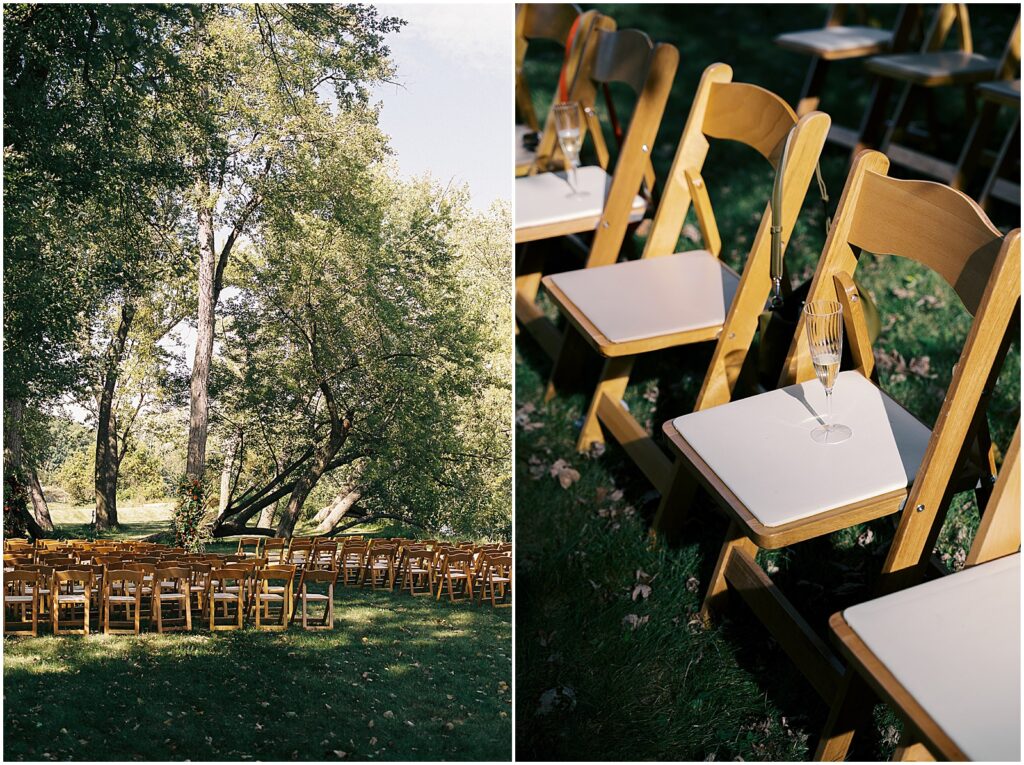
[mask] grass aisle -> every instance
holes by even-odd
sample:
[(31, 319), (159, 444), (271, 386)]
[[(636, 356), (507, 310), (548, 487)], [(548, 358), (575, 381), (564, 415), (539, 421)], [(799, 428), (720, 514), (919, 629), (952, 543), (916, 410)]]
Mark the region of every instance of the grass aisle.
[(333, 632), (305, 633), (295, 626), (285, 633), (239, 632), (128, 636), (9, 638), (4, 640), (4, 760), (295, 760), (377, 759), (390, 760), (508, 760), (511, 755), (511, 611), (450, 604), (388, 593), (339, 588), (336, 599), (336, 628)]

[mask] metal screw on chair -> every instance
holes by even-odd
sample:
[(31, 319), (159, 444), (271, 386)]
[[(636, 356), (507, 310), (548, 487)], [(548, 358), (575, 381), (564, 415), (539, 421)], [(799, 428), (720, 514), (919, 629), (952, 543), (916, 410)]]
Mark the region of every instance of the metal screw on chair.
[(859, 300), (859, 295), (855, 293), (850, 296), (850, 301), (851, 303), (858, 302)]
[(603, 221), (601, 225), (603, 229), (604, 228), (608, 228), (609, 224), (607, 221)]
[(648, 146), (645, 144), (643, 145), (642, 146), (642, 152), (647, 153), (649, 150)]
[(916, 512), (920, 513), (924, 511), (925, 510), (925, 506), (924, 504), (920, 504), (915, 507)]

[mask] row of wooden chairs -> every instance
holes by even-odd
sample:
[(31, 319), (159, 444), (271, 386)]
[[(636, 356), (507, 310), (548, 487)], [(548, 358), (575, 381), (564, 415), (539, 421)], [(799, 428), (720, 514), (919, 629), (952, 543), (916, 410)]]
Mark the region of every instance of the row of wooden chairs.
[[(864, 148), (874, 148), (887, 154), (893, 162), (961, 189), (972, 187), (1001, 107), (1016, 111), (1015, 121), (1006, 135), (976, 198), (984, 209), (993, 197), (1020, 205), (1020, 186), (1003, 178), (1013, 160), (1013, 152), (1019, 142), (1020, 84), (1020, 36), (1019, 15), (999, 60), (979, 54), (974, 49), (968, 4), (938, 4), (926, 29), (926, 7), (918, 3), (900, 6), (893, 30), (844, 23), (853, 10), (845, 5), (832, 6), (823, 28), (786, 33), (776, 37), (775, 43), (783, 49), (810, 56), (811, 63), (797, 108), (798, 116), (818, 108), (827, 70), (833, 62), (863, 59), (866, 70), (876, 79), (859, 130), (850, 130), (833, 124), (829, 139), (852, 150), (851, 158)], [(935, 89), (964, 87), (967, 111), (972, 120), (969, 132), (964, 134), (963, 148), (955, 165), (904, 145), (914, 134), (909, 125), (916, 109), (925, 104), (931, 139), (938, 130), (937, 112), (932, 101)], [(903, 87), (890, 116), (889, 106), (897, 86)]]
[[(338, 572), (331, 567), (319, 568), (310, 565), (297, 572), (295, 566), (268, 565), (265, 560), (247, 560), (238, 556), (197, 555), (165, 558), (98, 556), (94, 563), (80, 563), (70, 558), (5, 566), (4, 577), (5, 635), (26, 632), (36, 636), (41, 618), (51, 621), (53, 634), (89, 634), (91, 613), (101, 622), (104, 633), (115, 634), (126, 631), (139, 633), (142, 615), (148, 613), (150, 623), (160, 632), (192, 628), (194, 611), (213, 631), (242, 628), (245, 618), (255, 610), (256, 629), (285, 629), (295, 616), (305, 629), (333, 627), (333, 591)], [(318, 604), (325, 606), (322, 616), (315, 616), (310, 608)], [(297, 616), (294, 608), (296, 599), (300, 607)], [(117, 620), (118, 611), (126, 617)], [(169, 622), (168, 606), (173, 613)], [(111, 610), (116, 614), (111, 624)]]
[[(606, 360), (576, 445), (583, 452), (612, 434), (662, 496), (654, 529), (667, 537), (680, 534), (699, 490), (709, 495), (731, 523), (705, 594), (702, 615), (708, 620), (725, 607), (728, 592), (748, 603), (835, 713), (819, 745), (819, 757), (843, 756), (852, 734), (847, 709), (864, 706), (847, 700), (851, 674), (757, 563), (758, 550), (783, 548), (885, 516), (897, 517), (897, 531), (881, 573), (882, 592), (899, 593), (933, 572), (931, 552), (954, 493), (974, 489), (993, 558), (1019, 550), (1019, 496), (1007, 522), (990, 498), (1014, 493), (999, 487), (1019, 482), (1019, 469), (1009, 457), (999, 471), (987, 421), (987, 406), (1011, 342), (1020, 334), (1020, 231), (999, 232), (976, 202), (947, 185), (890, 178), (888, 157), (876, 151), (862, 151), (854, 161), (805, 301), (839, 301), (849, 355), (836, 384), (839, 416), (854, 428), (853, 440), (824, 447), (808, 438), (823, 397), (814, 372), (803, 318), (797, 322), (777, 379), (739, 385), (769, 294), (785, 301), (789, 285), (773, 283), (773, 259), (783, 253), (829, 130), (830, 117), (814, 110), (799, 117), (781, 98), (759, 87), (733, 82), (731, 68), (717, 63), (704, 71), (640, 261), (618, 262), (627, 228), (620, 224), (611, 240), (604, 233), (623, 221), (641, 183), (638, 158), (622, 147), (603, 210), (541, 224), (518, 217), (545, 206), (520, 204), (520, 196), (537, 188), (517, 178), (517, 243), (596, 229), (587, 249), (587, 268), (545, 277), (542, 283), (568, 323), (564, 336), (531, 331), (556, 360), (547, 394), (555, 395), (590, 347)], [(934, 429), (921, 423), (879, 386), (861, 292), (853, 277), (864, 253), (904, 257), (939, 275), (956, 294), (969, 317), (970, 328)], [(718, 262), (721, 241), (701, 171), (711, 138), (745, 142), (774, 166), (777, 195), (766, 208), (741, 274)], [(668, 456), (622, 402), (636, 356), (700, 340), (716, 344), (694, 411), (663, 424)], [(532, 331), (545, 319), (532, 304), (541, 282), (538, 264), (524, 257), (517, 278), (517, 318)], [(692, 204), (706, 249), (677, 253), (678, 236)], [(947, 729), (937, 723), (919, 734), (934, 754), (951, 752), (936, 737)], [(649, 57), (643, 94), (658, 91), (654, 84), (667, 75)], [(990, 700), (975, 692), (962, 703), (990, 711)], [(595, 53), (616, 38), (604, 31), (596, 36)], [(870, 661), (861, 659), (855, 668), (874, 677)], [(577, 79), (593, 64), (584, 51)], [(617, 189), (622, 162), (632, 163)], [(632, 123), (644, 115), (642, 94)], [(998, 760), (1020, 758), (1004, 748)]]

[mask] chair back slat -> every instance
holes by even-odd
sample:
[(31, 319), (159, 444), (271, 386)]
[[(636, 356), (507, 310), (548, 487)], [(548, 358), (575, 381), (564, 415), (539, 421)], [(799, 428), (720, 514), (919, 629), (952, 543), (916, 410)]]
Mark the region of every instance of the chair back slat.
[(975, 315), (1002, 244), (1003, 236), (991, 223), (980, 207), (963, 193), (939, 183), (897, 179), (870, 171), (865, 174), (856, 209), (853, 214), (847, 239), (850, 244), (872, 253), (897, 255), (919, 262), (939, 274), (954, 289), (968, 311)]
[(966, 560), (966, 566), (975, 565), (1018, 552), (1021, 546), (1021, 526), (1020, 421), (1006, 454), (974, 540)]

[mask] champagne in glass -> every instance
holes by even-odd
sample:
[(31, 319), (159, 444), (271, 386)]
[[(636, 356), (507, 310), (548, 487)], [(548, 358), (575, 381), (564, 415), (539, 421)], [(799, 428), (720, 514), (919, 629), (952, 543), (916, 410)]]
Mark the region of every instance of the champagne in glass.
[(827, 417), (823, 425), (812, 430), (810, 436), (816, 443), (835, 444), (848, 440), (852, 435), (852, 430), (847, 426), (833, 422), (832, 409), (832, 392), (839, 370), (842, 354), (843, 327), (842, 306), (836, 301), (816, 301), (807, 303), (804, 307), (805, 324), (808, 338), (811, 357), (816, 375), (826, 390)]
[(556, 130), (560, 146), (571, 173), (571, 196), (586, 194), (579, 190), (577, 172), (582, 141), (581, 109), (578, 102), (573, 101), (564, 103), (555, 104), (553, 108)]

